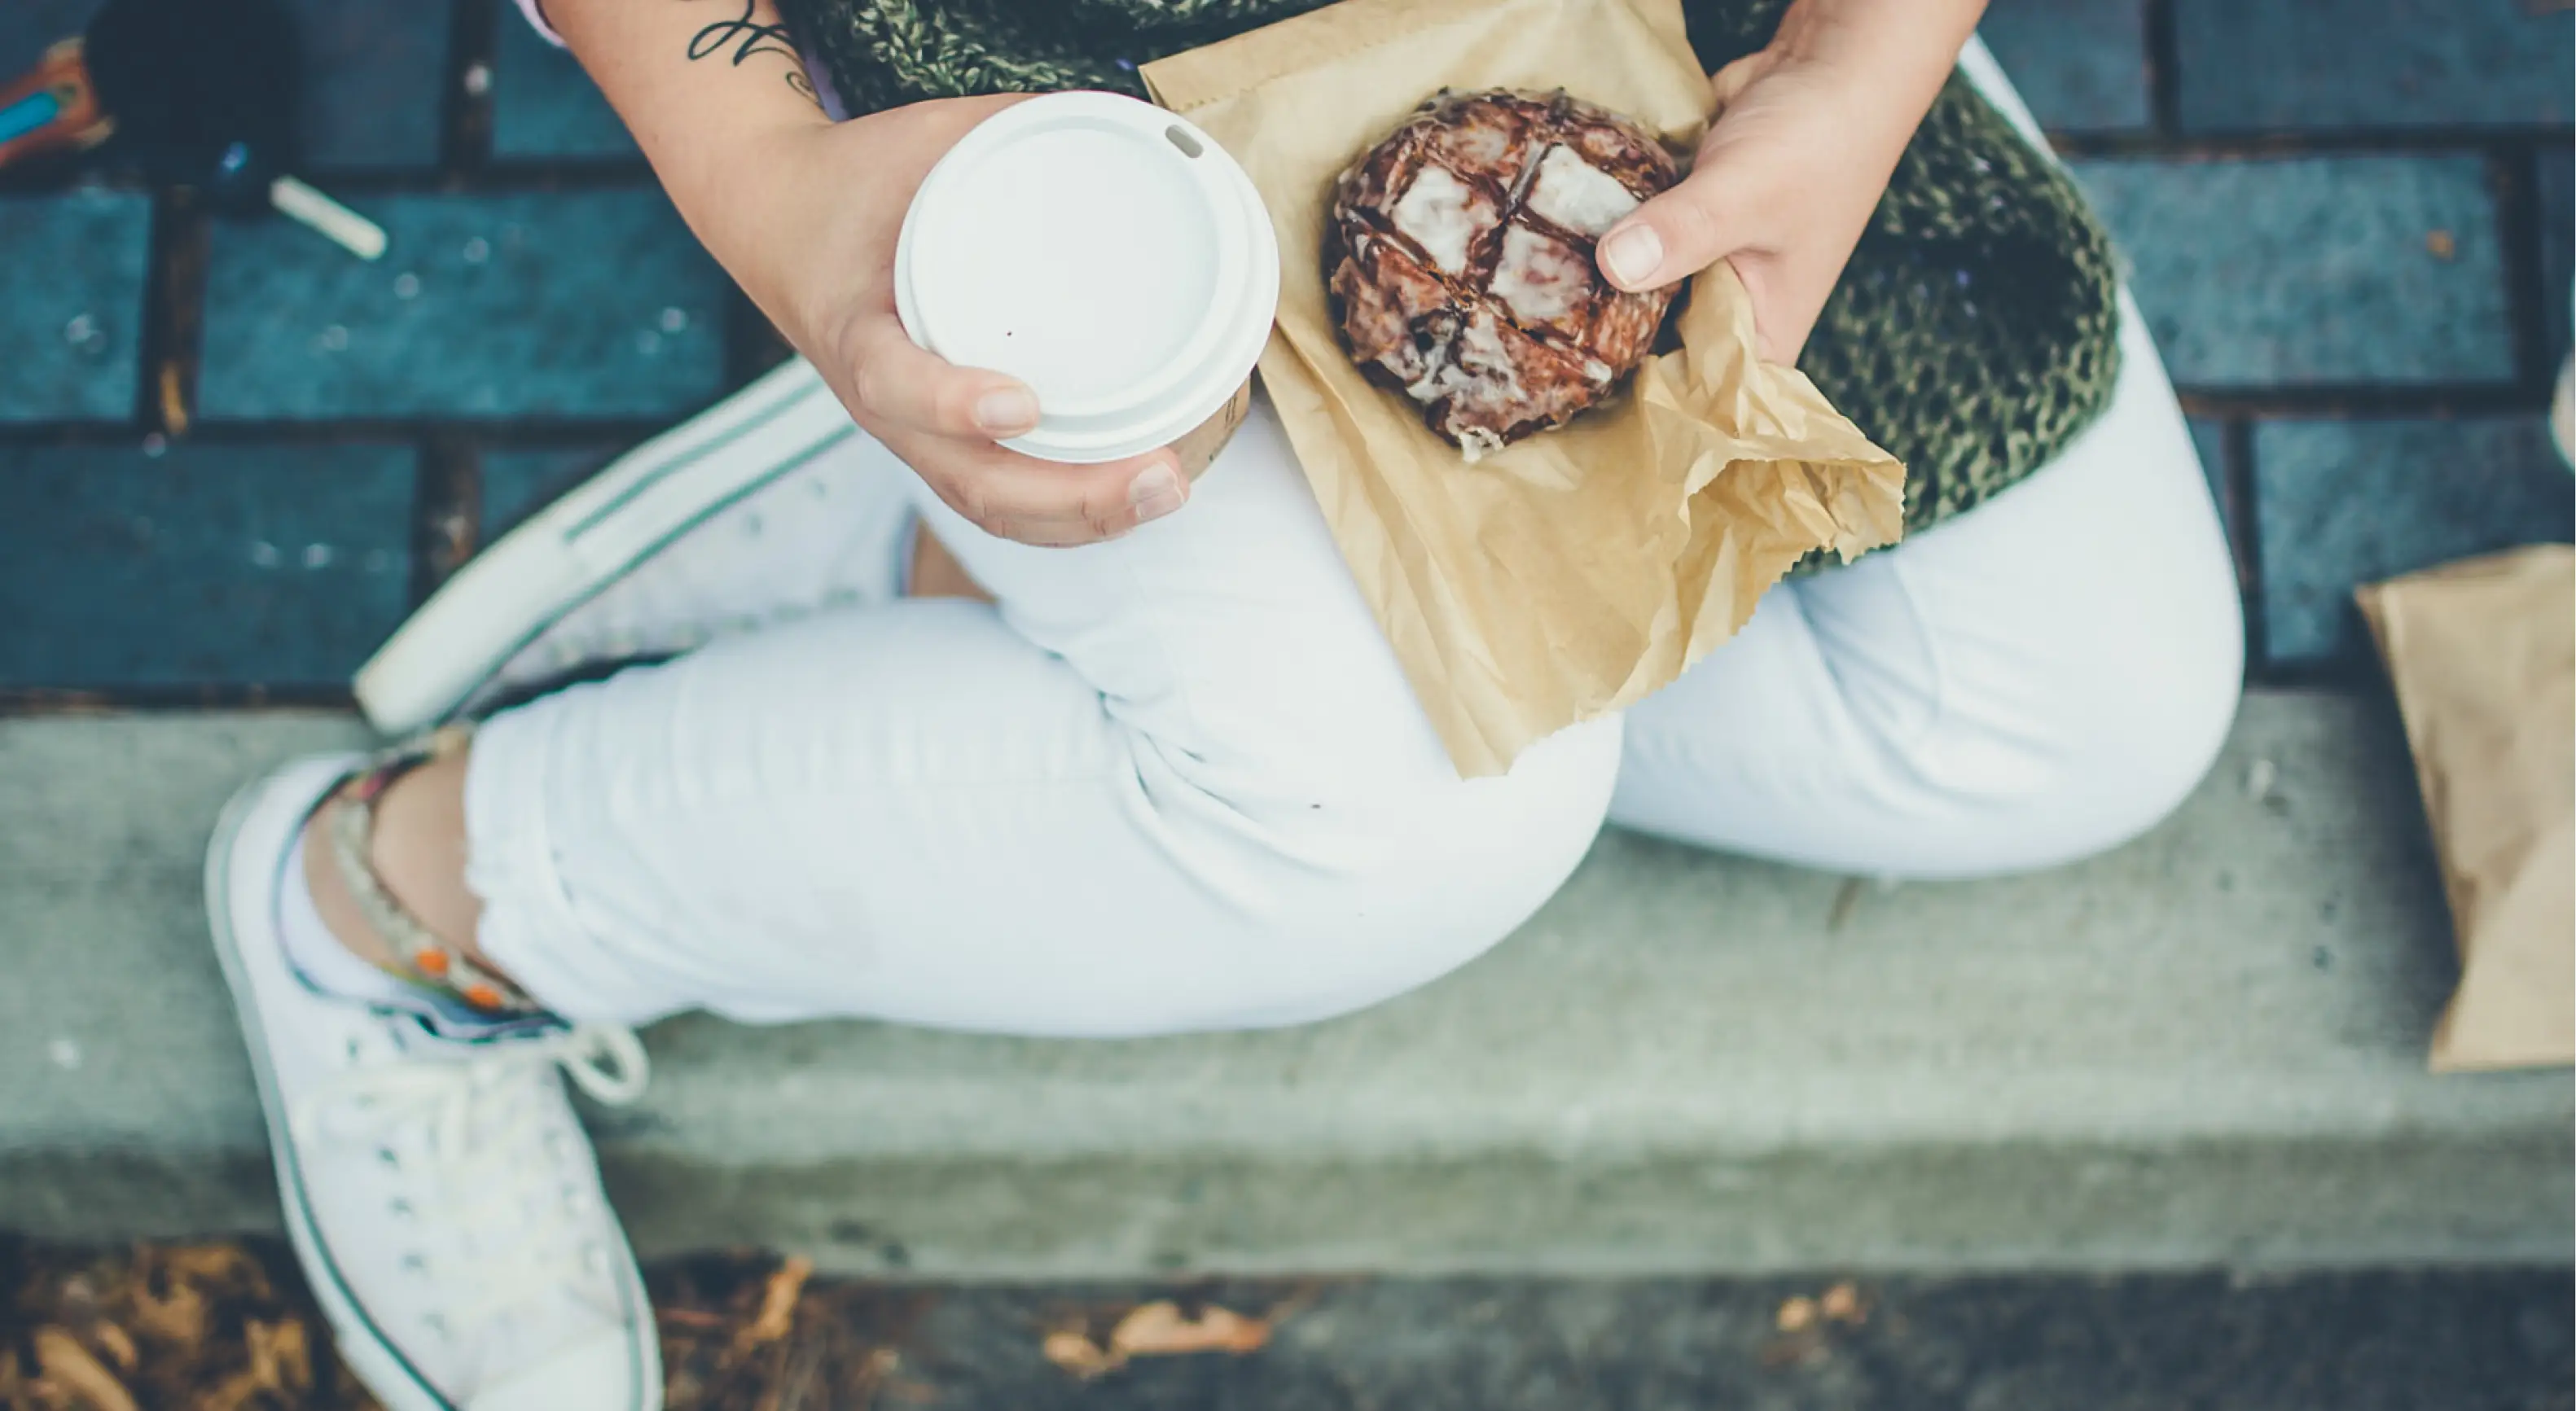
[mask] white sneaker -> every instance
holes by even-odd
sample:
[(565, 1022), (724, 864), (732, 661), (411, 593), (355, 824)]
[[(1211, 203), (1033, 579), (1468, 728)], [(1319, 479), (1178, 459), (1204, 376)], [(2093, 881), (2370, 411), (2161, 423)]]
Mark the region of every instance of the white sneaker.
[(609, 663), (668, 657), (718, 636), (841, 604), (881, 601), (898, 594), (911, 524), (906, 467), (853, 425), (835, 396), (805, 360), (795, 358), (701, 415), (627, 453), (478, 553), (421, 606), (360, 671), (354, 684), (360, 709), (380, 731), (399, 738)]
[(206, 891), (214, 941), (243, 1026), (267, 1121), (288, 1232), (345, 1360), (390, 1411), (650, 1411), (664, 1402), (655, 1323), (629, 1245), (605, 1201), (590, 1146), (565, 1095), (558, 1068), (600, 1101), (631, 1102), (646, 1082), (643, 1053), (632, 1032), (612, 1026), (546, 1030), (465, 1042), (435, 1036), (419, 1017), (339, 1000), (313, 991), (289, 965), (279, 939), (279, 893), (303, 823), (326, 792), (358, 761), (352, 757), (305, 759), (240, 792), (225, 811), (209, 850)]

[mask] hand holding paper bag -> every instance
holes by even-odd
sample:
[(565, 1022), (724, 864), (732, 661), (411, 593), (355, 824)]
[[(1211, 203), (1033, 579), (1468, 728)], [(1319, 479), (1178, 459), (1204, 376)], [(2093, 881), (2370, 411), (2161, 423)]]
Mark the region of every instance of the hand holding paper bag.
[(1647, 360), (1625, 398), (1469, 465), (1421, 424), (1403, 398), (1367, 383), (1340, 347), (1325, 294), (1321, 247), (1333, 179), (1438, 88), (1558, 90), (1625, 115), (1685, 147), (1705, 123), (1708, 82), (1688, 45), (1677, 0), (1348, 0), (1341, 4), (1145, 67), (1154, 96), (1211, 134), (1250, 171), (1276, 224), (1284, 269), (1279, 324), (1261, 361), (1261, 373), (1340, 548), (1461, 774), (1499, 774), (1526, 746), (1567, 725), (1623, 708), (1663, 685), (1743, 625), (1761, 593), (1810, 550), (1828, 546), (1848, 556), (1895, 541), (1901, 531), (1904, 468), (1832, 409), (1801, 374), (1757, 359), (1750, 309), (1724, 263), (1698, 276), (1677, 322), (1680, 350)]

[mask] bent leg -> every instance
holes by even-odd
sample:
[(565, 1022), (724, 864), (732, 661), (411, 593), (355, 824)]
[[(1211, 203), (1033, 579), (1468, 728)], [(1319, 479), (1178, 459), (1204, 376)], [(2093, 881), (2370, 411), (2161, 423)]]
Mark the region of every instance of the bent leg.
[[(1632, 711), (1613, 820), (1712, 847), (1865, 874), (1951, 876), (2033, 869), (2106, 849), (2161, 820), (2205, 773), (2232, 719), (2242, 679), (2243, 627), (2231, 557), (2186, 424), (2142, 319), (2124, 290), (2121, 303), (2122, 374), (2103, 416), (2035, 475), (1970, 513), (1847, 569), (1773, 589), (1743, 633)], [(1961, 68), (2035, 146), (2040, 129), (1980, 42), (1962, 52)]]
[(1502, 779), (1458, 780), (1339, 559), (1275, 420), (1262, 406), (1181, 513), (1105, 546), (1044, 550), (991, 539), (922, 494), (921, 512), (997, 606), (942, 600), (827, 613), (558, 695), (491, 720), (477, 738), (466, 789), (472, 884), (484, 901), (482, 947), (541, 999), (577, 1018), (637, 1020), (696, 1006), (758, 1021), (844, 1014), (1013, 1033), (1103, 1035), (1296, 1022), (1364, 1005), (1444, 973), (1509, 933), (1572, 871), (1599, 825), (1616, 768), (1618, 725), (1607, 721), (1546, 742)]
[(1971, 513), (1845, 569), (1774, 589), (1743, 633), (1632, 711), (1613, 821), (1712, 847), (1862, 874), (1953, 876), (2037, 868), (2109, 848), (2161, 820), (2205, 773), (2232, 719), (2242, 677), (2242, 622), (2231, 559), (2182, 415), (2138, 316), (2123, 305), (2123, 373), (2111, 407), (2054, 462)]

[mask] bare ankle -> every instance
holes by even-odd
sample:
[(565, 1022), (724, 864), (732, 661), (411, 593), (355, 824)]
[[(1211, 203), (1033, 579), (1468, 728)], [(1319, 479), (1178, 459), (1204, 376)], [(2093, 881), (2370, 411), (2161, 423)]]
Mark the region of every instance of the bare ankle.
[[(428, 760), (397, 778), (376, 801), (374, 825), (367, 850), (367, 864), (385, 893), (431, 936), (482, 970), (500, 974), (475, 944), (482, 904), (466, 884), (463, 791), (468, 751), (460, 750)], [(316, 811), (305, 830), (301, 846), (303, 872), (317, 911), (333, 937), (361, 961), (399, 974), (419, 968), (373, 925), (352, 891), (331, 837), (338, 815), (351, 805), (337, 793)]]

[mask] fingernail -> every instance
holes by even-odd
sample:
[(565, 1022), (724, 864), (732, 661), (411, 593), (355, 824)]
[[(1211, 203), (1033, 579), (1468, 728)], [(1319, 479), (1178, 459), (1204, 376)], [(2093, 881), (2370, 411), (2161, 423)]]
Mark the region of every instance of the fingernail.
[(1167, 464), (1157, 463), (1138, 474), (1130, 485), (1129, 498), (1140, 524), (1163, 517), (1180, 508), (1184, 500), (1183, 486), (1174, 468)]
[(1039, 420), (1039, 410), (1033, 394), (1021, 388), (1004, 388), (987, 392), (976, 403), (974, 413), (978, 426), (986, 433), (997, 436), (1016, 435), (1034, 428)]
[(1652, 226), (1636, 224), (1615, 232), (1604, 241), (1600, 249), (1600, 259), (1605, 269), (1618, 284), (1630, 287), (1641, 286), (1654, 275), (1663, 260), (1663, 244)]

